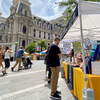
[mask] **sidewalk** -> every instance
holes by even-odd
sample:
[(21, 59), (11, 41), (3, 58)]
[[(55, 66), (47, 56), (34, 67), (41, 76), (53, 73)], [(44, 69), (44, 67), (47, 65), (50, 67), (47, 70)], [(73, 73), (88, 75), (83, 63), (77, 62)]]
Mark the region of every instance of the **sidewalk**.
[[(19, 72), (17, 71), (17, 67), (15, 72), (11, 72), (10, 68), (8, 71), (8, 75), (2, 77), (1, 68), (0, 71), (0, 100), (54, 100), (50, 98), (50, 86), (51, 85), (47, 84), (47, 80), (44, 76), (44, 72), (45, 66), (43, 63), (43, 61), (35, 61), (35, 62), (32, 68), (27, 70), (22, 70)], [(61, 97), (62, 95), (62, 100), (79, 100), (77, 99), (76, 99), (70, 91), (69, 87), (66, 83), (66, 80), (59, 77), (58, 91), (59, 90), (63, 91), (62, 92)], [(12, 67), (14, 64), (14, 62), (12, 62), (11, 65)]]

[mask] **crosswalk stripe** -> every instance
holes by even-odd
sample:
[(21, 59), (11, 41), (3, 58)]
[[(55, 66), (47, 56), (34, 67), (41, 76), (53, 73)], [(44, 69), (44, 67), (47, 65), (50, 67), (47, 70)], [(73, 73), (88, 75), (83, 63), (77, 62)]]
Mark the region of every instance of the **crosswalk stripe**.
[(7, 78), (19, 76), (31, 74), (40, 73), (38, 72), (43, 72), (45, 70), (41, 70), (37, 71), (33, 71), (25, 73), (22, 73), (14, 75), (10, 75), (2, 77), (0, 79), (5, 78)]

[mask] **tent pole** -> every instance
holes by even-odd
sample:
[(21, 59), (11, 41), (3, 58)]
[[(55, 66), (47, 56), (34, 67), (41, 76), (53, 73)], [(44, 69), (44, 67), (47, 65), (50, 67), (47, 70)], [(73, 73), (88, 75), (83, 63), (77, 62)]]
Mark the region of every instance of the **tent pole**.
[[(62, 48), (63, 48), (62, 44), (62, 40), (61, 43), (61, 54), (62, 52)], [(61, 65), (62, 63), (62, 54), (61, 56)]]
[(81, 42), (82, 50), (83, 62), (84, 72), (84, 76), (85, 86), (86, 96), (86, 100), (87, 100), (87, 82), (86, 73), (85, 60), (84, 48), (83, 43), (83, 36), (82, 23), (82, 16), (80, 14), (80, 24), (81, 36)]

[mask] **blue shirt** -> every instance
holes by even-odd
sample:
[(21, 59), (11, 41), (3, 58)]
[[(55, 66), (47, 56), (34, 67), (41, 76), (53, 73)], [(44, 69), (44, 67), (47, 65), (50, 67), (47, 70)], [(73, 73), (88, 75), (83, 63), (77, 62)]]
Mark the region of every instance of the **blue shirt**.
[(19, 49), (17, 54), (16, 57), (17, 58), (21, 58), (23, 53), (24, 53), (24, 50), (23, 49)]

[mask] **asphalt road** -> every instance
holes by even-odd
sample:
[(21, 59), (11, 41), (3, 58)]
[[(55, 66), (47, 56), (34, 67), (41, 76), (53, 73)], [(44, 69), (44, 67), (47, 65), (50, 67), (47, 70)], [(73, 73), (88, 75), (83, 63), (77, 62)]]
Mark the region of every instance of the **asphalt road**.
[[(42, 60), (38, 61), (32, 61), (33, 63), (32, 68), (28, 69), (24, 69), (20, 71), (18, 71), (18, 67), (15, 68), (13, 73), (12, 71), (11, 73), (11, 68), (14, 64), (16, 62), (11, 62), (11, 66), (7, 71), (8, 74), (4, 76), (2, 74), (2, 69), (0, 66), (0, 100), (51, 100), (50, 95), (50, 86), (51, 85), (47, 84), (47, 79), (45, 77), (45, 66)], [(62, 92), (61, 97), (62, 95), (62, 100), (77, 100), (70, 91), (71, 91), (68, 84), (67, 85), (66, 80), (61, 78), (61, 74), (59, 74), (59, 79), (58, 90), (61, 90)]]

